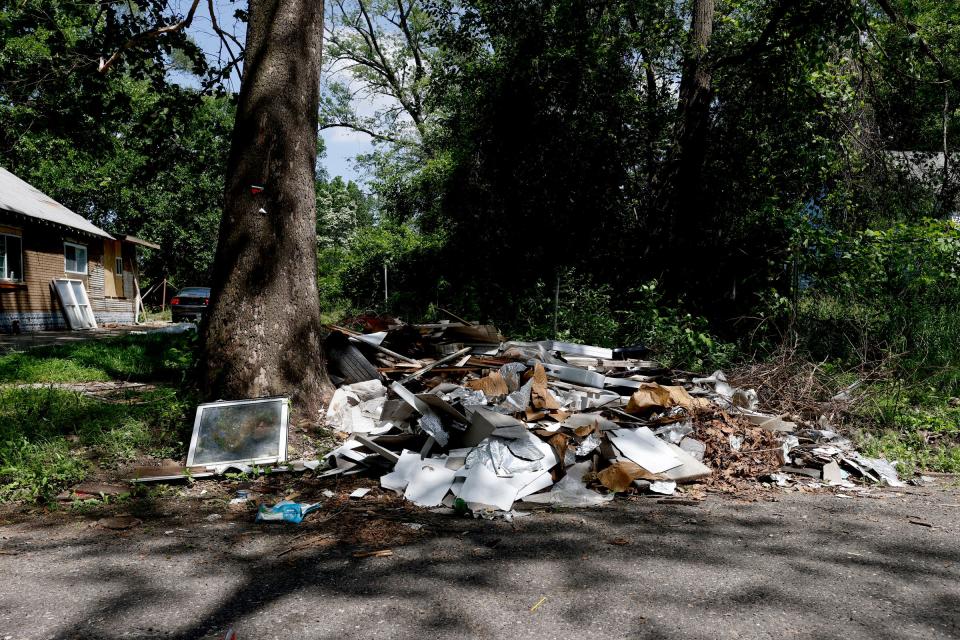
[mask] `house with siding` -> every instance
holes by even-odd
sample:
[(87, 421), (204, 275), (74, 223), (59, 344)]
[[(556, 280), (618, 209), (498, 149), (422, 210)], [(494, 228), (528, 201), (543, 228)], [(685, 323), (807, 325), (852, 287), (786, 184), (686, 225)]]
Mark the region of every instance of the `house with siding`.
[(141, 305), (138, 279), (137, 246), (159, 249), (158, 245), (130, 236), (108, 233), (0, 167), (0, 331), (59, 329), (71, 328), (66, 316), (68, 309), (58, 293), (58, 286), (87, 294), (87, 308), (98, 325), (110, 323), (127, 324), (134, 323)]

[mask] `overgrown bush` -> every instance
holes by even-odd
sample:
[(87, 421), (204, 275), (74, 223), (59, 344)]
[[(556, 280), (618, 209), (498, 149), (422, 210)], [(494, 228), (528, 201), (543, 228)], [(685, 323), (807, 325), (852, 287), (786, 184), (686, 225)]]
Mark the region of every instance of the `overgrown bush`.
[(837, 358), (848, 362), (874, 360), (897, 354), (902, 376), (913, 383), (931, 384), (955, 395), (960, 387), (960, 230), (953, 221), (924, 220), (914, 224), (897, 224), (885, 230), (869, 230), (852, 233), (836, 233), (821, 229), (809, 229), (806, 235), (802, 282), (797, 311), (796, 332), (814, 359)]
[[(559, 301), (556, 315), (557, 339), (611, 347), (642, 344), (652, 350), (656, 359), (669, 366), (697, 371), (711, 371), (732, 364), (736, 351), (736, 347), (713, 336), (706, 319), (687, 313), (678, 306), (666, 303), (656, 281), (652, 281), (619, 296), (610, 285), (597, 283), (591, 277), (568, 269), (560, 278)], [(505, 322), (504, 328), (525, 339), (542, 339), (553, 335), (555, 285), (540, 282), (533, 293), (520, 308), (522, 315), (516, 323)]]
[(621, 325), (620, 334), (624, 343), (641, 343), (653, 349), (659, 359), (668, 366), (694, 371), (707, 372), (728, 367), (735, 361), (737, 348), (734, 344), (720, 339), (712, 333), (708, 322), (705, 318), (693, 315), (676, 306), (666, 304), (655, 280), (631, 291), (629, 307), (621, 313)]
[[(418, 317), (436, 297), (438, 277), (434, 254), (442, 244), (442, 238), (423, 235), (407, 225), (384, 224), (361, 228), (355, 232), (348, 246), (320, 249), (318, 260), (318, 284), (322, 309), (388, 312), (396, 315)], [(384, 299), (384, 266), (387, 270), (387, 285), (388, 299)]]

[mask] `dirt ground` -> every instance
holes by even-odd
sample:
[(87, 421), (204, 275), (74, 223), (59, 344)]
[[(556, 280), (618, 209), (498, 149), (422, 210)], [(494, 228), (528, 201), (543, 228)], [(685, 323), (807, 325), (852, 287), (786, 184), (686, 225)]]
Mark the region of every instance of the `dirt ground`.
[(220, 638), (232, 626), (241, 639), (296, 638), (861, 638), (875, 640), (960, 637), (960, 493), (954, 479), (940, 479), (936, 488), (874, 489), (855, 498), (833, 493), (763, 492), (750, 501), (710, 492), (700, 504), (668, 504), (653, 498), (618, 499), (601, 509), (537, 511), (513, 522), (476, 520), (417, 509), (376, 488), (360, 501), (346, 497), (355, 485), (367, 482), (285, 481), (277, 477), (272, 486), (250, 485), (250, 489), (301, 500), (320, 496), (325, 505), (300, 524), (256, 524), (252, 505), (228, 505), (239, 484), (207, 481), (106, 505), (65, 507), (56, 512), (5, 510), (0, 519), (0, 637), (5, 640), (151, 638)]

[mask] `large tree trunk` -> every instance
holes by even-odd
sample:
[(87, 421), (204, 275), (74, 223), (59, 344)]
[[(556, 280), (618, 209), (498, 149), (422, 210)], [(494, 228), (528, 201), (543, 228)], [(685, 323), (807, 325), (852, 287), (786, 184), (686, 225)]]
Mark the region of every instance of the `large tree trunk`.
[[(323, 14), (323, 0), (250, 0), (244, 71), (227, 172), (225, 203), (212, 279), (213, 295), (205, 332), (205, 390), (208, 397), (230, 399), (279, 395), (292, 395), (297, 413), (315, 418), (329, 386), (323, 358), (316, 277), (315, 178)], [(255, 195), (253, 185), (263, 186), (263, 191)]]
[(671, 222), (672, 236), (690, 231), (691, 226), (702, 222), (703, 211), (699, 204), (701, 190), (701, 177), (706, 151), (710, 104), (712, 97), (712, 70), (707, 59), (715, 14), (715, 0), (694, 0), (692, 4), (691, 25), (683, 63), (676, 123), (671, 150), (665, 168), (667, 173), (661, 181), (661, 207)]
[(683, 62), (678, 104), (668, 153), (653, 183), (654, 210), (658, 216), (651, 220), (651, 232), (658, 240), (651, 252), (652, 262), (674, 265), (663, 274), (665, 288), (681, 291), (701, 272), (711, 253), (710, 245), (714, 238), (712, 205), (704, 195), (705, 191), (703, 175), (710, 123), (710, 107), (713, 94), (713, 71), (708, 57), (715, 11), (715, 0), (693, 0), (691, 4), (691, 23)]
[(678, 129), (676, 135), (678, 171), (680, 175), (680, 192), (689, 192), (692, 186), (691, 181), (699, 182), (699, 175), (703, 167), (709, 123), (709, 112), (712, 95), (712, 70), (707, 59), (713, 27), (715, 9), (714, 0), (694, 0), (692, 7), (691, 26), (687, 50), (685, 55), (679, 94)]

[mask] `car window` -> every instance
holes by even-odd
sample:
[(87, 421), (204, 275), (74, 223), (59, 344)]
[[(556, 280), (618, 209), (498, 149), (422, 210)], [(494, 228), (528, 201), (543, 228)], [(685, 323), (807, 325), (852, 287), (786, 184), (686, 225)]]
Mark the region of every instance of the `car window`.
[(196, 287), (192, 288), (185, 288), (179, 291), (178, 296), (188, 296), (209, 297), (210, 293), (210, 288), (205, 288)]

